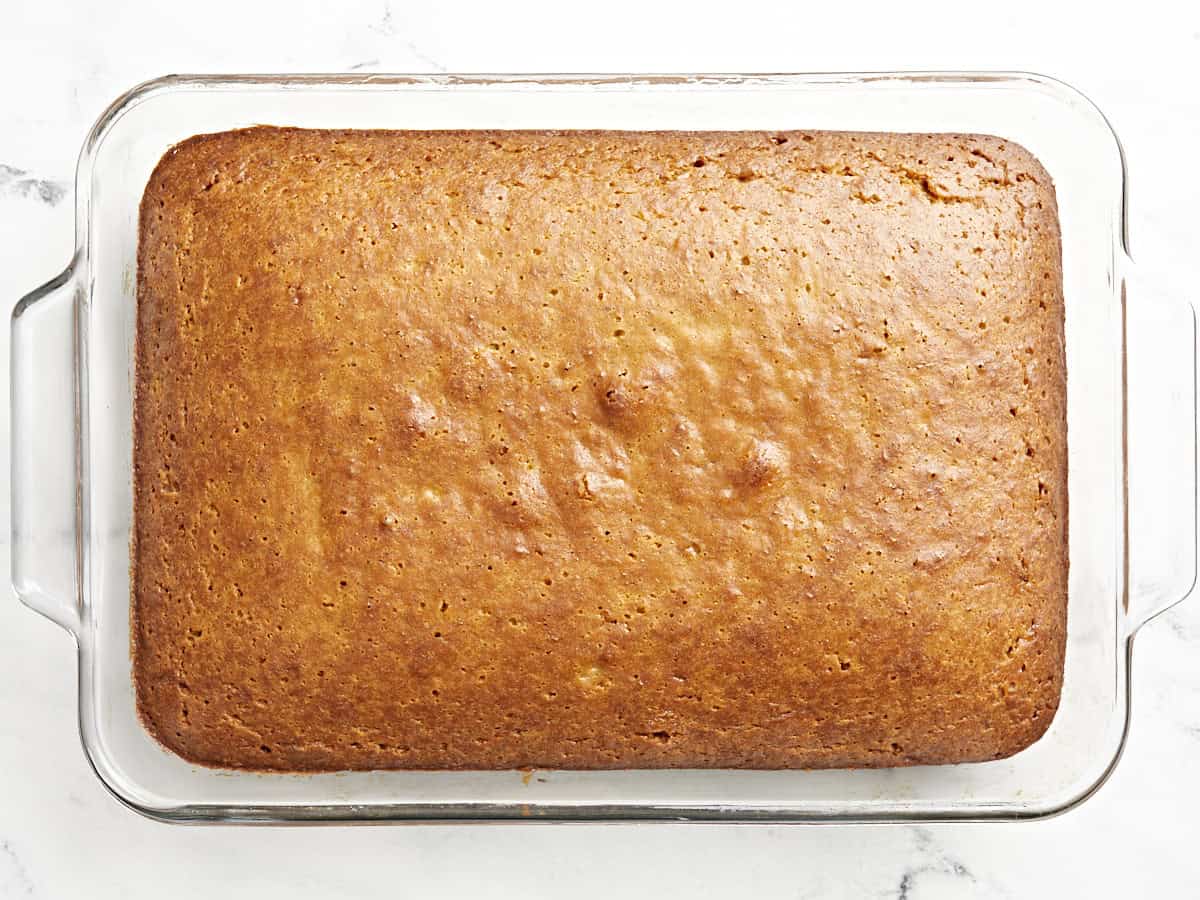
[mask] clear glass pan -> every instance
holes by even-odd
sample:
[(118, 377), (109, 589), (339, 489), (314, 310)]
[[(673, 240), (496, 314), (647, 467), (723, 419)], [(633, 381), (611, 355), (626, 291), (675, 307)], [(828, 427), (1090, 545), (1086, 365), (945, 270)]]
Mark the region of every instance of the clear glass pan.
[[(1130, 648), (1137, 627), (1190, 592), (1196, 572), (1196, 323), (1191, 304), (1158, 299), (1132, 271), (1125, 236), (1125, 172), (1119, 143), (1104, 118), (1085, 97), (1055, 80), (1033, 75), (958, 73), (734, 76), (298, 76), (168, 77), (134, 88), (100, 117), (82, 150), (77, 175), (76, 255), (62, 274), (18, 303), (13, 319), (13, 582), (20, 599), (68, 629), (78, 646), (80, 728), (85, 750), (103, 782), (126, 804), (166, 821), (529, 820), (891, 821), (1031, 818), (1060, 812), (1091, 795), (1119, 758), (1128, 722)], [(884, 770), (802, 771), (438, 772), (376, 772), (309, 775), (252, 774), (195, 767), (164, 750), (143, 731), (135, 712), (129, 637), (133, 362), (138, 204), (152, 167), (171, 145), (189, 136), (261, 123), (310, 127), (421, 129), (811, 129), (990, 133), (1018, 142), (1036, 154), (1054, 179), (1061, 214), (1067, 327), (1070, 536), (1068, 646), (1061, 708), (1045, 738), (1010, 759), (990, 763)]]

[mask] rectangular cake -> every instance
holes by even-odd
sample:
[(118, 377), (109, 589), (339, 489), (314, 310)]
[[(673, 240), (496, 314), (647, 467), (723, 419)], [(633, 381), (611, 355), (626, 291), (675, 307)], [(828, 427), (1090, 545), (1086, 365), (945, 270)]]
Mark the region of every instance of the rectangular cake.
[(594, 768), (807, 768), (959, 763), (1008, 757), (1042, 736), (1058, 706), (1063, 669), (1068, 571), (1064, 327), (1059, 232), (1052, 180), (1027, 150), (995, 137), (950, 134), (312, 131), (261, 127), (187, 139), (160, 161), (142, 198), (138, 266), (132, 648), (138, 708), (146, 728), (166, 747), (195, 764), (258, 770)]

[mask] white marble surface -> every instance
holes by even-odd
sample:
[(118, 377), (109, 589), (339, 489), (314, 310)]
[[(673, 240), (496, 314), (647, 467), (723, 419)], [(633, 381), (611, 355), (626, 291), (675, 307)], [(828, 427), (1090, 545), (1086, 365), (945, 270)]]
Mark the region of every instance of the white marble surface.
[[(872, 897), (1195, 896), (1200, 890), (1200, 765), (1200, 597), (1183, 604), (1145, 629), (1135, 650), (1133, 734), (1113, 780), (1081, 808), (1047, 822), (1018, 825), (895, 827), (492, 826), (272, 829), (167, 827), (144, 820), (110, 800), (84, 761), (75, 726), (75, 671), (69, 637), (10, 598), (0, 604), (0, 896), (63, 898), (209, 897), (219, 892), (266, 897), (521, 895), (598, 897), (757, 894), (793, 897)], [(1200, 270), (1194, 211), (1200, 208), (1200, 180), (1195, 177), (1200, 120), (1200, 10), (1142, 1), (1116, 13), (1091, 4), (1083, 13), (1046, 2), (801, 4), (612, 2), (577, 6), (565, 2), (389, 5), (385, 0), (165, 3), (146, 0), (3, 0), (0, 4), (0, 297), (6, 306), (63, 267), (73, 242), (72, 173), (80, 142), (94, 118), (114, 96), (138, 81), (173, 71), (757, 71), (985, 68), (1029, 69), (1059, 76), (1088, 92), (1111, 117), (1129, 151), (1133, 251), (1171, 289), (1195, 294)], [(7, 440), (3, 441), (0, 495), (7, 523)], [(0, 338), (0, 368), (8, 378), (7, 313)], [(0, 572), (8, 569), (8, 534), (4, 525)]]

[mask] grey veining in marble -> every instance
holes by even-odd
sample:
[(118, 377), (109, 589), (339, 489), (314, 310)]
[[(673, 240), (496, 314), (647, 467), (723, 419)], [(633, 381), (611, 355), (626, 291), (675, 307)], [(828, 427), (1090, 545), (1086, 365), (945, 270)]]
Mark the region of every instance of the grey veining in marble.
[(34, 886), (19, 856), (8, 840), (0, 840), (0, 896), (9, 896), (32, 895), (34, 891)]
[(29, 172), (0, 162), (0, 193), (16, 195), (36, 200), (51, 206), (56, 205), (63, 200), (69, 190), (66, 183), (55, 180), (34, 177)]
[(976, 878), (963, 863), (947, 854), (936, 842), (932, 833), (927, 827), (913, 827), (914, 845), (913, 860), (902, 870), (895, 892), (895, 900), (919, 900), (922, 886), (930, 876), (939, 876), (957, 883), (959, 889), (966, 892), (978, 886)]
[[(382, 14), (376, 22), (368, 26), (369, 31), (388, 39), (398, 39), (403, 47), (420, 63), (425, 67), (440, 72), (448, 72), (447, 67), (418, 47), (414, 41), (401, 35), (400, 30), (395, 20), (390, 0), (384, 0)], [(370, 62), (354, 64), (351, 68), (365, 68), (370, 67)]]

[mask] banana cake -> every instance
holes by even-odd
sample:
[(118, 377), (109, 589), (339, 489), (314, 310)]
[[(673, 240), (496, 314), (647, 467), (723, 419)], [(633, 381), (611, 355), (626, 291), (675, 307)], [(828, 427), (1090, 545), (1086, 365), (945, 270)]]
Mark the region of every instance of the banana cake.
[(186, 139), (159, 162), (141, 201), (137, 288), (132, 654), (139, 714), (163, 745), (195, 764), (254, 770), (597, 768), (814, 768), (956, 763), (1004, 758), (1036, 741), (1055, 715), (1062, 681), (1067, 601), (1066, 380), (1060, 243), (1054, 189), (1048, 174), (1024, 148), (989, 135), (798, 132), (333, 131), (259, 127)]

